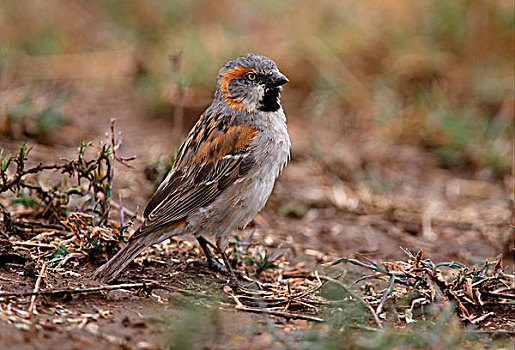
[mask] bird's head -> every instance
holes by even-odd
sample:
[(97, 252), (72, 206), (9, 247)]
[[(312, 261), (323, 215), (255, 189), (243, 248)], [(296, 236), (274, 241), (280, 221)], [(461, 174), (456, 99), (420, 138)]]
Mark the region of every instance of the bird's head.
[(220, 71), (217, 80), (217, 91), (216, 96), (222, 99), (225, 104), (232, 109), (244, 112), (269, 111), (277, 111), (280, 107), (280, 98), (281, 86), (289, 81), (279, 70), (275, 62), (268, 58), (254, 53), (248, 53), (247, 55), (241, 56), (225, 64)]

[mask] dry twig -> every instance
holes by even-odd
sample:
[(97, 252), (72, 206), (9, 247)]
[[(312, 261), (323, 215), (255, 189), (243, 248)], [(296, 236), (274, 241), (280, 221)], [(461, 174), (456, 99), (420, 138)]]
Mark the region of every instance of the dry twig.
[(324, 319), (313, 316), (292, 313), (280, 311), (276, 311), (263, 308), (252, 308), (250, 307), (237, 305), (235, 308), (238, 310), (249, 312), (267, 314), (282, 317), (288, 319), (302, 319), (317, 322), (325, 322)]
[[(43, 263), (39, 274), (34, 287), (33, 293), (38, 293), (39, 291), (40, 286), (42, 278), (45, 277), (46, 267), (47, 269), (47, 264)], [(28, 315), (29, 319), (33, 314), (36, 314), (35, 305), (36, 300), (37, 298), (37, 294), (33, 294), (31, 300), (28, 311)]]
[(158, 282), (150, 282), (146, 283), (137, 283), (127, 284), (113, 285), (109, 285), (98, 287), (87, 288), (79, 289), (56, 289), (40, 291), (35, 290), (31, 292), (1, 292), (0, 297), (10, 297), (14, 296), (18, 297), (29, 296), (50, 295), (73, 294), (86, 293), (90, 293), (102, 291), (107, 291), (123, 289), (136, 288), (141, 288), (147, 290), (156, 288), (168, 290), (173, 290), (173, 288), (163, 285)]

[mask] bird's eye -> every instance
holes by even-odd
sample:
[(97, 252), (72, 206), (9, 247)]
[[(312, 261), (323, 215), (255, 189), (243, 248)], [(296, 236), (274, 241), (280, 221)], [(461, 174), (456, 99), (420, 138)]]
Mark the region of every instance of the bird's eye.
[(255, 73), (251, 72), (246, 75), (246, 76), (248, 80), (252, 81), (256, 80), (257, 76)]

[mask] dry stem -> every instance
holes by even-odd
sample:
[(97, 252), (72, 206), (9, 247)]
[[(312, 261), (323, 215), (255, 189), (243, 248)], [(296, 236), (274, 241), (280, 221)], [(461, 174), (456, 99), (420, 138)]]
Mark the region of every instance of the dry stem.
[[(42, 278), (45, 277), (46, 267), (47, 269), (47, 264), (43, 263), (39, 274), (34, 287), (33, 293), (38, 293), (39, 291), (40, 286)], [(36, 314), (35, 305), (36, 300), (38, 294), (33, 294), (31, 300), (28, 311), (28, 315), (29, 319), (33, 314)]]
[(9, 297), (13, 296), (20, 297), (27, 296), (50, 295), (70, 294), (87, 293), (124, 289), (133, 288), (140, 288), (149, 289), (158, 288), (168, 290), (172, 290), (172, 288), (163, 285), (158, 282), (149, 282), (147, 283), (135, 283), (131, 284), (109, 285), (98, 287), (87, 288), (79, 289), (56, 289), (40, 291), (39, 290), (31, 292), (4, 292), (0, 293), (0, 297)]

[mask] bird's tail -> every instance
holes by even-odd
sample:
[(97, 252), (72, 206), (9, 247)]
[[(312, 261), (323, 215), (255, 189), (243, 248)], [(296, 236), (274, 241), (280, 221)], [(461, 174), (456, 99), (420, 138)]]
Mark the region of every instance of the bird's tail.
[(141, 237), (133, 240), (129, 240), (129, 243), (124, 247), (112, 258), (106, 263), (97, 269), (93, 274), (92, 278), (101, 282), (105, 283), (117, 277), (131, 261), (143, 251), (147, 247), (153, 243), (149, 242)]

